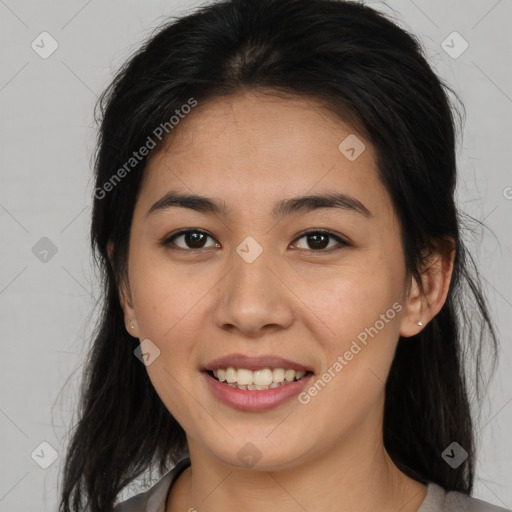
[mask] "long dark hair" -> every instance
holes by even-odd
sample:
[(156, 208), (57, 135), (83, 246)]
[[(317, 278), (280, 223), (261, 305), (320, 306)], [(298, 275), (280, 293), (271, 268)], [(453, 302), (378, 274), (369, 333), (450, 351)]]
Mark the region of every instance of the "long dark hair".
[[(420, 482), (434, 481), (446, 489), (470, 493), (473, 485), (475, 450), (469, 385), (484, 381), (480, 363), (482, 350), (488, 348), (496, 361), (497, 342), (473, 261), (465, 251), (460, 231), (461, 219), (453, 198), (456, 184), (456, 126), (452, 90), (430, 69), (418, 40), (381, 13), (359, 3), (331, 0), (225, 0), (205, 6), (160, 28), (124, 66), (100, 99), (101, 126), (95, 166), (96, 183), (91, 230), (92, 249), (101, 272), (104, 302), (83, 378), (79, 417), (70, 440), (64, 470), (60, 512), (83, 510), (85, 499), (92, 512), (110, 511), (119, 492), (154, 463), (162, 474), (186, 452), (186, 434), (157, 396), (144, 367), (133, 354), (139, 342), (126, 332), (117, 286), (126, 278), (128, 246), (131, 221), (147, 158), (132, 162), (133, 152), (153, 141), (156, 152), (167, 139), (155, 136), (155, 129), (165, 127), (163, 135), (180, 129), (168, 120), (193, 98), (197, 103), (249, 89), (318, 100), (363, 135), (375, 146), (380, 178), (387, 188), (401, 224), (403, 250), (408, 272), (419, 279), (426, 249), (451, 239), (456, 251), (453, 276), (447, 300), (438, 315), (415, 337), (399, 340), (387, 383), (383, 432), (385, 447), (398, 468)], [(455, 440), (468, 452), (468, 460), (453, 470), (440, 455)], [(465, 360), (474, 354), (476, 372), (468, 379)], [(110, 260), (107, 249), (110, 241), (114, 248)]]

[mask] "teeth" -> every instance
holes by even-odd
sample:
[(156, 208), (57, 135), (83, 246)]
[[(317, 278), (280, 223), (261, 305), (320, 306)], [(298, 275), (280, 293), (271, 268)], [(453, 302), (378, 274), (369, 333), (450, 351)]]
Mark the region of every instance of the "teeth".
[(284, 380), (284, 378), (285, 370), (281, 368), (277, 368), (273, 370), (273, 381), (274, 383), (281, 382), (281, 384)]
[(273, 381), (273, 372), (269, 369), (265, 369), (252, 372), (248, 370), (245, 371), (249, 372), (254, 374), (253, 379), (254, 379), (253, 383), (258, 386), (269, 386)]
[(227, 383), (235, 383), (237, 379), (237, 372), (234, 368), (230, 367), (228, 367), (225, 372), (225, 378)]
[(273, 389), (287, 384), (285, 383), (274, 383), (274, 382), (269, 385), (254, 385), (256, 384), (248, 385), (240, 385), (236, 383), (228, 383), (228, 386), (239, 389), (244, 390), (264, 390)]
[(289, 382), (293, 381), (295, 377), (295, 371), (293, 370), (286, 370), (284, 375), (284, 379)]
[(306, 371), (297, 371), (290, 369), (277, 368), (273, 369), (266, 368), (256, 371), (252, 371), (248, 369), (241, 368), (227, 367), (229, 368), (213, 370), (214, 375), (220, 382), (225, 382), (230, 386), (245, 390), (260, 390), (273, 389), (281, 385), (286, 384), (295, 380), (299, 380), (305, 376)]
[(237, 378), (236, 379), (236, 380), (240, 387), (240, 385), (248, 385), (253, 384), (253, 372), (249, 370), (245, 369), (238, 369), (236, 373)]

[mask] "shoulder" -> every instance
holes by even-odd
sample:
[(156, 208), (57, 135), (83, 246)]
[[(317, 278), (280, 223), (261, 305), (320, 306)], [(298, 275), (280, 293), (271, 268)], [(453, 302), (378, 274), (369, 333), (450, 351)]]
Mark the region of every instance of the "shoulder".
[(472, 497), (460, 492), (454, 491), (447, 492), (442, 487), (435, 483), (429, 482), (427, 489), (427, 493), (423, 502), (417, 512), (510, 512), (510, 510), (493, 505), (481, 500)]
[(113, 512), (164, 512), (166, 499), (169, 491), (173, 483), (182, 471), (186, 469), (191, 463), (188, 457), (181, 460), (148, 490), (144, 492), (137, 494), (129, 499), (119, 503), (114, 507)]

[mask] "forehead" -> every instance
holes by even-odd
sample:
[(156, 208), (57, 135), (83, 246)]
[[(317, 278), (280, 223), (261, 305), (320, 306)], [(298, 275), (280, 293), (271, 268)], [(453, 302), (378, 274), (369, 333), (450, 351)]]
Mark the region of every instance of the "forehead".
[[(334, 190), (363, 198), (373, 195), (373, 200), (389, 201), (381, 196), (387, 194), (378, 178), (374, 148), (364, 137), (332, 113), (322, 103), (309, 98), (276, 96), (269, 93), (247, 91), (199, 104), (174, 128), (173, 136), (168, 145), (149, 158), (141, 197), (155, 201), (169, 189), (179, 190), (189, 193), (206, 193), (210, 196), (222, 198), (226, 203), (251, 208), (285, 197)], [(348, 155), (344, 151), (353, 149)]]
[[(173, 132), (166, 149), (172, 149), (174, 155), (187, 151), (196, 152), (200, 149), (212, 156), (229, 154), (230, 160), (242, 154), (247, 158), (255, 156), (266, 156), (273, 153), (282, 157), (286, 155), (289, 160), (299, 159), (302, 154), (313, 155), (318, 152), (324, 153), (326, 149), (337, 150), (340, 136), (354, 134), (355, 130), (333, 113), (331, 109), (319, 100), (312, 98), (293, 95), (277, 95), (272, 91), (258, 91), (248, 90), (228, 96), (221, 97), (198, 104), (180, 123)], [(223, 144), (213, 143), (216, 138), (221, 138)]]

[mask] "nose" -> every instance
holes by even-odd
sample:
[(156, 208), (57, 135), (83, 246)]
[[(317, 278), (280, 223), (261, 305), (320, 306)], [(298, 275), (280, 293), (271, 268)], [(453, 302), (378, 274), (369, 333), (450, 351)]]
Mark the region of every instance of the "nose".
[(287, 284), (282, 267), (272, 260), (267, 249), (254, 261), (250, 263), (246, 261), (234, 251), (231, 270), (221, 284), (221, 288), (213, 314), (216, 325), (220, 328), (233, 332), (237, 332), (246, 337), (257, 338), (270, 332), (288, 328), (292, 323), (294, 318), (293, 303), (293, 294)]

